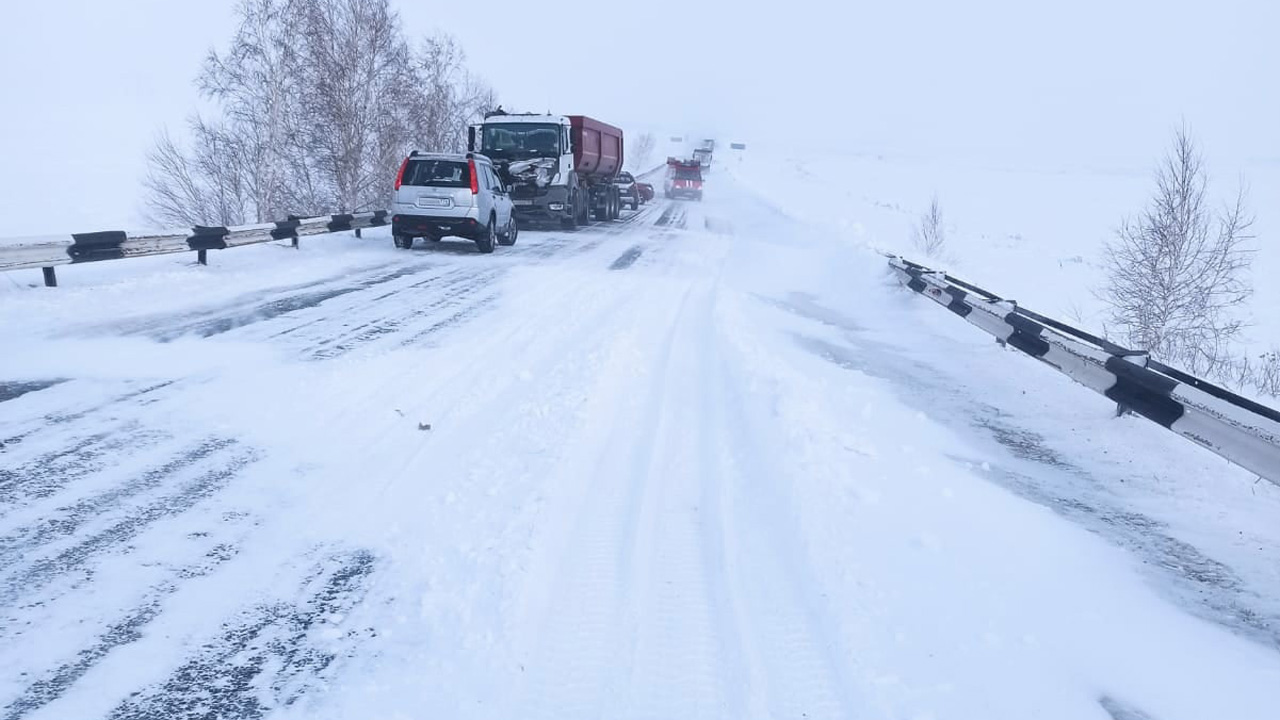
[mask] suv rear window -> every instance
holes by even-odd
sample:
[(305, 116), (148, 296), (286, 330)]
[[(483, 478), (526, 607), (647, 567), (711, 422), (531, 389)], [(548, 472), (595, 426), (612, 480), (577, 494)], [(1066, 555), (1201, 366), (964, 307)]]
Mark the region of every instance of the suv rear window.
[(686, 180), (701, 180), (701, 174), (699, 169), (691, 168), (682, 168), (675, 168), (674, 177), (675, 179)]
[(470, 171), (467, 163), (460, 161), (428, 159), (411, 160), (405, 170), (402, 185), (413, 186), (464, 188), (470, 187)]
[(615, 182), (624, 184), (628, 184), (634, 181), (633, 177), (628, 173), (621, 173), (616, 176)]

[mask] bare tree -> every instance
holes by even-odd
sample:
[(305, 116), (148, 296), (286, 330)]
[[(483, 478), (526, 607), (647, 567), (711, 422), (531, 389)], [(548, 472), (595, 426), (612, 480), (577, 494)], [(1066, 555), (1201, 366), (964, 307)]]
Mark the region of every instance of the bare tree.
[(636, 135), (634, 140), (627, 149), (632, 170), (638, 172), (646, 170), (656, 146), (656, 140), (652, 133), (647, 132)]
[(238, 7), (241, 22), (226, 54), (209, 53), (196, 83), (203, 94), (219, 103), (223, 116), (219, 126), (224, 148), (235, 147), (240, 151), (239, 166), (246, 192), (252, 201), (254, 220), (267, 221), (286, 213), (290, 204), (288, 187), (291, 183), (289, 140), (292, 133), (290, 109), (300, 103), (299, 60), (290, 36), (297, 5), (293, 0), (243, 0)]
[(1239, 190), (1233, 202), (1214, 213), (1206, 200), (1207, 180), (1201, 155), (1186, 126), (1177, 131), (1172, 149), (1155, 172), (1156, 190), (1147, 209), (1135, 218), (1126, 219), (1104, 252), (1108, 276), (1100, 295), (1109, 309), (1112, 324), (1124, 334), (1128, 343), (1199, 374), (1217, 373), (1230, 358), (1230, 346), (1243, 327), (1238, 312), (1253, 292), (1246, 278), (1251, 252), (1247, 247), (1253, 217), (1248, 213), (1245, 189)]
[(196, 138), (196, 148), (189, 154), (165, 131), (161, 133), (148, 157), (148, 172), (142, 182), (148, 193), (144, 211), (152, 224), (164, 228), (191, 227), (197, 225), (240, 225), (249, 219), (252, 207), (241, 181), (239, 157), (242, 153), (234, 145), (234, 140), (219, 132), (217, 128), (197, 119), (191, 127)]
[(912, 241), (917, 250), (929, 257), (936, 257), (942, 250), (946, 242), (946, 236), (943, 217), (938, 197), (934, 195), (928, 210), (919, 217), (918, 225), (912, 230)]
[(360, 211), (383, 205), (389, 192), (389, 182), (410, 138), (403, 113), (393, 112), (394, 100), (417, 91), (412, 55), (400, 31), (399, 16), (390, 9), (388, 0), (297, 0), (302, 101), (308, 109), (302, 128), (319, 171), (332, 192), (332, 204), (340, 211)]
[(1254, 357), (1244, 356), (1226, 363), (1218, 375), (1227, 384), (1240, 389), (1250, 389), (1261, 395), (1280, 397), (1280, 348), (1273, 348)]
[(446, 34), (428, 39), (419, 53), (412, 52), (388, 0), (240, 0), (238, 28), (227, 51), (209, 53), (196, 84), (216, 105), (219, 113), (212, 120), (192, 119), (190, 153), (166, 133), (149, 156), (146, 207), (156, 222), (184, 225), (274, 220), (290, 214), (315, 215), (338, 211), (353, 212), (385, 206), (398, 163), (410, 149), (459, 150), (464, 144), (467, 124), (496, 101), (492, 90), (466, 70), (460, 46)]
[(464, 149), (467, 127), (487, 110), (497, 106), (496, 97), (492, 89), (465, 70), (465, 54), (452, 36), (442, 33), (438, 33), (423, 40), (418, 56), (417, 66), (422, 92), (418, 99), (421, 106), (415, 114), (417, 121), (415, 131), (416, 139), (425, 147), (442, 151), (460, 151)]

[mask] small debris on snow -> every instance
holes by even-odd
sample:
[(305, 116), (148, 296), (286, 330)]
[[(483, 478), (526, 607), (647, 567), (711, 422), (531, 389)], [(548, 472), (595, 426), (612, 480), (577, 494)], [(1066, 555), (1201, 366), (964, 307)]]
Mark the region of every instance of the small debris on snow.
[(427, 423), (421, 423), (421, 421), (418, 425), (418, 429), (421, 431), (430, 431), (432, 428), (431, 424)]

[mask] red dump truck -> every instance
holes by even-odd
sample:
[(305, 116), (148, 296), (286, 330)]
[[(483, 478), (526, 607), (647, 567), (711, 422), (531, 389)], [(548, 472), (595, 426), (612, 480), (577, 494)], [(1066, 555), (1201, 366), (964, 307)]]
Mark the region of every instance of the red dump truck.
[(622, 203), (619, 190), (612, 181), (623, 165), (623, 132), (616, 127), (585, 116), (565, 116), (507, 113), (500, 110), (486, 114), (484, 121), (469, 128), (468, 149), (489, 156), (508, 187), (517, 217), (523, 225), (558, 222), (561, 226), (572, 229), (588, 223), (593, 215), (596, 220), (614, 220), (620, 216)]

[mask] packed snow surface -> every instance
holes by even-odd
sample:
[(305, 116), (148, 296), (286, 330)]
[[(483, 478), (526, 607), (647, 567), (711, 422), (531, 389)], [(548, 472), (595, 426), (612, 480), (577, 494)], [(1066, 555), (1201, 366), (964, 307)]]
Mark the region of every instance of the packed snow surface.
[(39, 273), (8, 274), (0, 289), (0, 718), (850, 718), (1275, 719), (1280, 697), (1280, 491), (1141, 418), (1115, 418), (1106, 402), (899, 287), (841, 213), (821, 212), (768, 192), (746, 172), (715, 169), (702, 203), (658, 199), (619, 222), (570, 233), (528, 231), (490, 257), (452, 240), (399, 252), (384, 231), (211, 253), (209, 268), (184, 255), (60, 268), (61, 288), (38, 288)]

